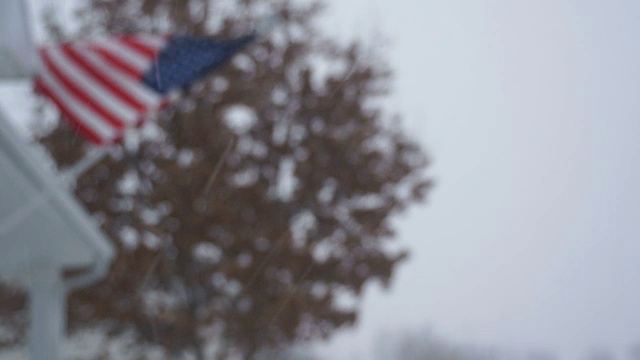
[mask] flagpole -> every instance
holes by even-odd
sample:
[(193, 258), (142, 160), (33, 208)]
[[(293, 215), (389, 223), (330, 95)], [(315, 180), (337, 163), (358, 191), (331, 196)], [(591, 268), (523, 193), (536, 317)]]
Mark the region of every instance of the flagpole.
[(76, 163), (69, 169), (63, 172), (62, 177), (62, 181), (65, 185), (69, 185), (73, 184), (87, 171), (97, 164), (102, 160), (110, 153), (113, 148), (111, 147), (98, 147), (100, 148), (93, 149), (81, 160)]

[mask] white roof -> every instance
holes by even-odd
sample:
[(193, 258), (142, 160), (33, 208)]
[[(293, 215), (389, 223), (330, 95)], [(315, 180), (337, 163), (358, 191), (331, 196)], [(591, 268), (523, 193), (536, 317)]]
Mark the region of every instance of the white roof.
[(13, 127), (0, 112), (0, 276), (11, 277), (23, 275), (35, 266), (42, 264), (63, 268), (81, 268), (91, 266), (97, 263), (110, 263), (114, 253), (112, 246), (88, 215), (60, 183), (58, 174), (52, 173), (28, 145), (22, 141)]
[(25, 2), (22, 0), (0, 0), (0, 79), (5, 78), (24, 78), (28, 77), (35, 72), (39, 65), (39, 57), (34, 46), (28, 21), (29, 19)]

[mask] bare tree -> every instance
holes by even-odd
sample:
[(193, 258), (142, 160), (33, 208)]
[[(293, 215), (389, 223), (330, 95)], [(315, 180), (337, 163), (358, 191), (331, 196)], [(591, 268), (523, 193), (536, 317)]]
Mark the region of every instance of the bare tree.
[(382, 355), (380, 360), (487, 360), (510, 360), (514, 359), (513, 354), (504, 354), (493, 349), (470, 346), (451, 341), (437, 335), (429, 330), (414, 332), (406, 332), (389, 336), (385, 336), (386, 341), (380, 342), (382, 349), (378, 352)]
[(591, 360), (615, 360), (616, 357), (609, 351), (604, 349), (596, 349), (598, 350), (594, 350), (588, 355), (587, 355), (586, 359)]

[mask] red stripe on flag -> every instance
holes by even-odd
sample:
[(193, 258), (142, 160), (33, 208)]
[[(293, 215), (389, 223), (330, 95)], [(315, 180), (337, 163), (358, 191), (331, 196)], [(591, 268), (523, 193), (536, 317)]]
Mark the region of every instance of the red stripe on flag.
[(67, 107), (47, 86), (40, 78), (35, 78), (35, 87), (37, 92), (39, 92), (48, 97), (53, 101), (60, 110), (64, 117), (85, 137), (92, 142), (99, 145), (105, 144), (105, 140), (95, 133), (80, 120), (72, 115), (72, 112)]
[(134, 51), (152, 61), (156, 56), (159, 50), (155, 48), (141, 42), (130, 36), (123, 36), (118, 39), (120, 43), (121, 43)]
[(56, 77), (59, 82), (72, 94), (101, 116), (114, 127), (121, 130), (125, 125), (121, 120), (99, 104), (95, 99), (88, 95), (72, 81), (63, 74), (51, 60), (46, 51), (42, 51), (41, 53), (46, 67), (50, 70), (52, 75)]
[(89, 48), (104, 59), (109, 63), (119, 70), (128, 75), (136, 80), (141, 80), (143, 76), (143, 73), (134, 67), (129, 64), (125, 61), (114, 55), (107, 50), (94, 45), (90, 45)]
[(87, 62), (71, 45), (66, 45), (62, 47), (62, 52), (77, 65), (81, 67), (110, 91), (114, 95), (124, 102), (128, 104), (137, 111), (141, 112), (147, 110), (147, 107), (143, 104), (135, 99), (131, 94), (118, 85), (119, 84), (111, 78), (105, 75), (99, 70), (95, 68), (92, 63)]

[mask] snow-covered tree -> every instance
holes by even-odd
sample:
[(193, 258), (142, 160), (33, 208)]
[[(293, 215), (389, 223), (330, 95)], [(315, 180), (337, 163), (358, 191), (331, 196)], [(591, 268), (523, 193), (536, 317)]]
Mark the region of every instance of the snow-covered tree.
[[(428, 160), (418, 145), (402, 132), (397, 119), (384, 115), (379, 100), (387, 94), (391, 74), (380, 54), (357, 43), (346, 44), (322, 36), (316, 21), (322, 9), (321, 1), (255, 0), (87, 0), (78, 14), (81, 30), (67, 34), (64, 24), (49, 26), (62, 38), (110, 33), (155, 32), (214, 34), (223, 38), (249, 32), (261, 17), (280, 13), (284, 22), (265, 38), (259, 40), (210, 77), (188, 90), (178, 102), (139, 133), (129, 135), (121, 150), (87, 172), (76, 184), (75, 192), (117, 247), (119, 253), (106, 280), (70, 296), (70, 330), (100, 328), (112, 336), (131, 331), (141, 343), (156, 344), (172, 355), (188, 352), (203, 360), (215, 352), (220, 360), (234, 356), (250, 359), (263, 350), (286, 347), (297, 341), (329, 336), (335, 329), (354, 324), (358, 308), (342, 298), (360, 298), (365, 284), (377, 280), (386, 285), (407, 253), (390, 245), (394, 237), (392, 217), (423, 198), (431, 185), (424, 172)], [(91, 145), (81, 142), (63, 121), (40, 140), (62, 169), (80, 159)]]

